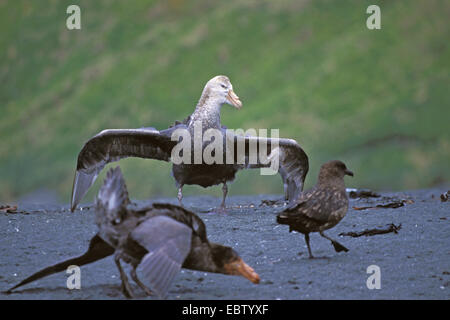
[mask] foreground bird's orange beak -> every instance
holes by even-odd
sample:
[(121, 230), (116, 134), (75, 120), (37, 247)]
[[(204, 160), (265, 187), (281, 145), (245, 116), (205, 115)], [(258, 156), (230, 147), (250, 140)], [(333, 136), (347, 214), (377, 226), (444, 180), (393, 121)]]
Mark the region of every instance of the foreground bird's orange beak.
[(242, 103), (239, 98), (234, 92), (233, 90), (229, 90), (228, 93), (227, 98), (230, 104), (231, 104), (237, 108), (238, 109), (240, 109), (242, 107)]
[(244, 277), (249, 280), (253, 283), (258, 284), (260, 280), (260, 279), (259, 275), (255, 272), (253, 268), (246, 264), (241, 258), (238, 259), (225, 265), (224, 267), (227, 273), (227, 274), (234, 275), (239, 275)]

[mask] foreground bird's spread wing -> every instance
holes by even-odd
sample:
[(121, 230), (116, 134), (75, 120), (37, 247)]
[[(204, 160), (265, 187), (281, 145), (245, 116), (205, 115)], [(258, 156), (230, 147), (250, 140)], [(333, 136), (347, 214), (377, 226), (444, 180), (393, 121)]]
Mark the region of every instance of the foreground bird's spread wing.
[(244, 158), (245, 164), (242, 168), (259, 168), (270, 167), (270, 161), (277, 157), (279, 166), (275, 168), (280, 174), (284, 183), (288, 185), (288, 198), (290, 202), (298, 198), (303, 189), (304, 181), (309, 168), (309, 164), (307, 155), (297, 142), (293, 139), (273, 138), (246, 136), (234, 136), (234, 144), (235, 160), (244, 161), (236, 156), (239, 150), (237, 146), (240, 140), (245, 143), (245, 149)]
[(144, 281), (148, 282), (151, 289), (161, 297), (165, 297), (173, 280), (180, 270), (183, 263), (190, 251), (192, 231), (189, 227), (166, 216), (156, 216), (145, 221), (138, 226), (130, 235), (132, 239), (149, 251), (143, 258), (139, 266), (139, 271), (141, 271), (145, 277)]
[(71, 202), (72, 212), (84, 196), (99, 174), (106, 164), (115, 161), (128, 157), (137, 157), (169, 161), (172, 149), (176, 142), (171, 140), (170, 135), (164, 134), (152, 128), (143, 128), (139, 129), (112, 129), (104, 130), (86, 142), (86, 143), (78, 155), (77, 168), (74, 179)]

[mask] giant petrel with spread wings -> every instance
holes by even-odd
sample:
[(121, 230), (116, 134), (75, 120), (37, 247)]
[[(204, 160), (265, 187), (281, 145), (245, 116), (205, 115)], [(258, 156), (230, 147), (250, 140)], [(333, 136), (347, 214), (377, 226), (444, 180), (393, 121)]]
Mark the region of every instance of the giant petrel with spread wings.
[[(229, 104), (240, 110), (242, 103), (234, 92), (230, 80), (225, 76), (216, 76), (207, 82), (195, 110), (187, 119), (161, 131), (151, 128), (129, 129), (110, 129), (104, 130), (87, 141), (78, 156), (77, 166), (73, 186), (71, 202), (71, 211), (75, 209), (106, 164), (128, 157), (137, 157), (167, 161), (171, 161), (172, 151), (181, 140), (171, 139), (176, 130), (185, 130), (191, 134), (192, 146), (196, 144), (195, 128), (200, 124), (201, 133), (205, 133), (209, 129), (216, 129), (223, 133), (224, 142), (233, 142), (231, 150), (227, 146), (222, 150), (229, 150), (232, 155), (232, 163), (207, 163), (202, 159), (200, 163), (173, 163), (172, 171), (178, 190), (178, 198), (181, 204), (182, 196), (182, 189), (184, 185), (199, 185), (203, 187), (207, 187), (223, 183), (223, 197), (221, 209), (225, 209), (225, 199), (228, 191), (227, 182), (234, 180), (237, 171), (248, 168), (262, 168), (270, 166), (266, 160), (278, 156), (278, 171), (283, 179), (286, 199), (290, 201), (298, 197), (303, 189), (304, 180), (308, 170), (308, 156), (294, 139), (271, 138), (236, 135), (230, 135), (226, 127), (222, 126), (220, 120), (220, 109), (223, 104)], [(208, 143), (202, 143), (202, 150), (208, 147)], [(238, 150), (238, 145), (245, 146)], [(264, 150), (260, 145), (265, 145)], [(256, 159), (253, 154), (257, 153)], [(210, 144), (215, 140), (211, 139)]]

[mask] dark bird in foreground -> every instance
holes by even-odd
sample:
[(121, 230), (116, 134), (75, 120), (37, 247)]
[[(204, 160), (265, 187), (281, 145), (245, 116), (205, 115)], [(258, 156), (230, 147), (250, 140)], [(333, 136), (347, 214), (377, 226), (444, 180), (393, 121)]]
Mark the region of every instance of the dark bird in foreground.
[[(178, 199), (181, 205), (182, 197), (182, 189), (184, 185), (199, 185), (203, 187), (207, 187), (223, 183), (223, 197), (221, 209), (225, 209), (225, 199), (228, 191), (227, 182), (233, 181), (237, 172), (242, 169), (268, 167), (267, 158), (276, 154), (279, 158), (279, 166), (278, 170), (283, 180), (286, 197), (291, 200), (296, 198), (303, 189), (303, 183), (308, 170), (308, 157), (296, 140), (235, 135), (221, 125), (220, 112), (223, 104), (229, 104), (238, 109), (242, 108), (242, 103), (234, 92), (230, 80), (225, 76), (216, 76), (207, 82), (194, 112), (182, 122), (177, 122), (166, 130), (159, 131), (153, 128), (129, 129), (110, 129), (104, 130), (87, 141), (78, 156), (76, 171), (73, 185), (71, 201), (71, 208), (73, 212), (106, 164), (128, 157), (136, 157), (160, 160), (173, 162), (172, 172), (178, 189)], [(222, 148), (223, 154), (218, 154), (223, 161), (205, 162), (202, 156), (201, 162), (176, 163), (171, 159), (173, 150), (179, 141), (186, 142), (183, 137), (176, 137), (172, 140), (174, 133), (183, 130), (187, 131), (193, 149), (201, 137), (195, 136), (195, 128), (199, 128), (201, 134), (205, 133), (210, 129), (215, 129), (221, 132), (224, 142), (233, 141), (233, 148), (226, 146)], [(212, 145), (212, 139), (207, 141), (200, 141), (201, 152)], [(244, 146), (244, 150), (237, 150), (238, 141)], [(226, 152), (230, 152), (231, 165), (226, 159)], [(265, 141), (268, 147), (264, 150), (259, 147)], [(257, 161), (249, 161), (255, 157)]]
[[(232, 275), (240, 275), (255, 283), (259, 283), (259, 276), (251, 267), (246, 264), (232, 248), (208, 241), (204, 223), (197, 215), (181, 207), (169, 204), (156, 203), (141, 209), (132, 209), (130, 203), (126, 186), (119, 167), (108, 172), (104, 184), (100, 190), (96, 200), (96, 222), (100, 231), (91, 239), (88, 251), (82, 255), (46, 268), (32, 275), (7, 291), (8, 294), (19, 287), (48, 275), (65, 270), (71, 265), (81, 266), (104, 258), (114, 254), (114, 259), (120, 273), (122, 284), (122, 291), (126, 297), (133, 297), (133, 293), (126, 274), (122, 268), (121, 261), (131, 264), (130, 276), (139, 287), (148, 295), (155, 293), (160, 297), (165, 297), (173, 280), (181, 268)], [(137, 277), (137, 271), (141, 271), (148, 286)]]
[(324, 234), (324, 231), (333, 227), (339, 223), (344, 217), (348, 209), (348, 198), (344, 183), (344, 176), (347, 175), (353, 176), (353, 172), (347, 169), (346, 165), (340, 161), (334, 160), (326, 163), (321, 166), (317, 184), (312, 189), (305, 192), (291, 205), (277, 216), (277, 223), (289, 225), (289, 232), (294, 230), (304, 234), (310, 258), (313, 258), (309, 241), (309, 233), (314, 232), (318, 232), (323, 237), (331, 241), (336, 252), (347, 251), (349, 250), (333, 239)]

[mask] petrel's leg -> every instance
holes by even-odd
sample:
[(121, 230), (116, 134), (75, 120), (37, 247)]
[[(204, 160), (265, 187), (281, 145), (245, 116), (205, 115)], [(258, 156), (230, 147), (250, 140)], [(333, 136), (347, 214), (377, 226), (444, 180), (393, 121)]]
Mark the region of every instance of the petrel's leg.
[(180, 206), (183, 206), (182, 202), (183, 194), (182, 196), (182, 191), (183, 185), (180, 185), (178, 188), (178, 192), (177, 196), (179, 203)]
[(285, 201), (288, 201), (289, 199), (288, 187), (288, 183), (286, 182), (284, 182), (284, 197)]
[(211, 214), (219, 213), (224, 214), (226, 214), (226, 209), (225, 202), (228, 191), (228, 189), (226, 181), (225, 182), (224, 180), (222, 190), (223, 192), (223, 196), (222, 201), (220, 207), (216, 208), (211, 208), (210, 213)]
[(312, 254), (312, 252), (310, 246), (310, 240), (309, 233), (307, 233), (304, 235), (305, 241), (307, 245), (309, 256), (310, 259), (312, 259), (315, 257)]
[(220, 208), (221, 210), (225, 210), (225, 201), (228, 191), (227, 183), (225, 182), (224, 181), (222, 189), (223, 193), (223, 197), (222, 202)]
[(122, 291), (126, 298), (133, 298), (133, 292), (130, 285), (128, 281), (128, 279), (121, 265), (120, 260), (120, 253), (116, 253), (114, 260), (119, 270), (120, 275), (122, 283), (121, 288), (122, 286)]
[(347, 252), (350, 250), (348, 249), (335, 240), (331, 238), (326, 235), (325, 235), (323, 231), (322, 231), (320, 232), (319, 232), (321, 236), (329, 240), (333, 245), (336, 252), (339, 252), (343, 251)]
[(136, 270), (137, 266), (133, 264), (132, 269), (130, 272), (130, 275), (134, 282), (144, 291), (147, 296), (149, 296), (153, 295), (152, 291), (146, 286), (141, 282), (137, 276)]

